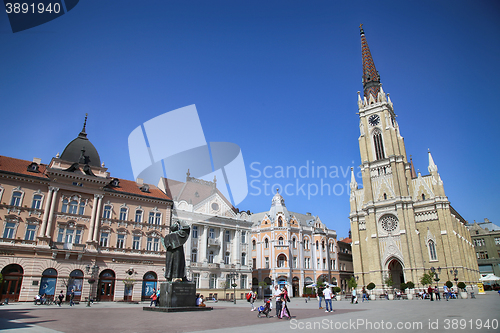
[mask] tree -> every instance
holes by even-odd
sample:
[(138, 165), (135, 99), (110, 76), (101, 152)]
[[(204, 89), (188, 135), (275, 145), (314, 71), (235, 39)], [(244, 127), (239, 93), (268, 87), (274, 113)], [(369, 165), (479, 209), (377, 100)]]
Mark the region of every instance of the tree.
[(467, 285), (463, 282), (459, 282), (457, 285), (457, 287), (463, 291), (465, 290), (466, 286)]
[(348, 284), (349, 290), (354, 289), (357, 287), (357, 283), (355, 277), (353, 276), (348, 282)]
[(370, 282), (367, 286), (366, 288), (369, 290), (373, 290), (374, 289), (376, 285), (372, 282)]
[(453, 284), (452, 282), (448, 280), (449, 281), (446, 281), (445, 285), (449, 288), (450, 288), (454, 285)]
[(333, 291), (336, 293), (339, 293), (341, 290), (341, 288), (337, 286), (335, 287), (333, 287)]
[(393, 288), (392, 287), (394, 283), (392, 277), (392, 276), (390, 273), (389, 275), (384, 281), (385, 285), (389, 288)]
[(403, 293), (407, 287), (407, 284), (403, 282), (403, 283), (400, 284), (400, 289)]
[(410, 289), (414, 289), (415, 286), (413, 282), (412, 281), (408, 281), (406, 284), (407, 288)]
[(428, 272), (430, 273), (424, 273), (420, 280), (421, 284), (425, 286), (426, 285), (432, 285), (433, 283), (433, 279), (434, 273), (432, 272)]

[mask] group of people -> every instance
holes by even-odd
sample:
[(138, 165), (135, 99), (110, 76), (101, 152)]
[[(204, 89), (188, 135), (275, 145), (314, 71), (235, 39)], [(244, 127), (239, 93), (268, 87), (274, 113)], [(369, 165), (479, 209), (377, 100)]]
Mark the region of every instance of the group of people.
[[(439, 300), (440, 302), (441, 298), (440, 291), (438, 286), (434, 287), (430, 286), (426, 289), (428, 290), (422, 289), (417, 293), (417, 297), (420, 299), (430, 299), (430, 301)], [(443, 296), (446, 298), (447, 302), (450, 298), (455, 299), (457, 298), (457, 292), (452, 288), (448, 288), (448, 286), (444, 285), (443, 288)]]
[[(291, 317), (290, 312), (287, 305), (290, 301), (290, 299), (288, 293), (287, 288), (285, 285), (281, 290), (278, 285), (275, 285), (272, 296), (270, 297), (275, 299), (276, 311), (276, 318), (281, 319), (286, 316), (289, 320)], [(253, 305), (252, 303), (252, 307), (253, 309)]]
[(160, 294), (160, 290), (153, 289), (153, 291), (151, 295), (150, 294), (151, 304), (150, 302), (150, 307), (154, 306), (154, 307), (158, 306), (158, 303)]
[[(37, 305), (37, 304), (44, 305), (56, 303), (60, 308), (62, 304), (65, 297), (65, 293), (61, 290), (59, 295), (57, 296), (57, 300), (54, 300), (52, 296), (51, 295), (41, 294), (43, 295), (37, 294), (34, 299), (34, 304)], [(74, 300), (75, 294), (74, 289), (70, 289), (72, 290), (67, 294), (69, 298), (69, 303), (70, 307), (75, 305)]]

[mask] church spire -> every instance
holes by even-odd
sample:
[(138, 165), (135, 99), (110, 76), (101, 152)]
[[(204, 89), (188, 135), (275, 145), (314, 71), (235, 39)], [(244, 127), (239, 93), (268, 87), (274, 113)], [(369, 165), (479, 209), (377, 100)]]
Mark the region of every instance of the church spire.
[(374, 101), (378, 102), (378, 97), (381, 84), (380, 83), (380, 77), (378, 72), (375, 67), (373, 59), (370, 52), (362, 26), (360, 23), (360, 30), (362, 49), (362, 53), (363, 73), (362, 78), (364, 93), (364, 95), (369, 102), (371, 94), (373, 97)]
[(84, 123), (82, 130), (79, 134), (79, 137), (83, 137), (85, 138), (87, 137), (86, 130), (86, 125), (88, 114), (89, 113), (86, 113)]

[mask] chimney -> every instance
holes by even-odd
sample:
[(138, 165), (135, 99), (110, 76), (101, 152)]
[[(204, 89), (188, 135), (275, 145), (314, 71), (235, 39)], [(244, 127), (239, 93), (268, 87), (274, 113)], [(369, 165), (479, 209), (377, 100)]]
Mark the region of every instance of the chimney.
[(41, 162), (41, 158), (38, 158), (34, 157), (33, 160), (34, 163), (40, 164)]
[(140, 186), (144, 185), (143, 184), (143, 179), (141, 178), (137, 178), (136, 183)]
[(311, 216), (311, 213), (310, 212), (306, 212), (307, 217), (308, 216)]

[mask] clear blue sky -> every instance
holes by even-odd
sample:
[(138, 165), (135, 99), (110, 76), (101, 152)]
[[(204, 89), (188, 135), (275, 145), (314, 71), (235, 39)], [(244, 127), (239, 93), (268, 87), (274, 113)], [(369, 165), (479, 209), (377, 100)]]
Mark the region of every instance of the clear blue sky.
[[(250, 165), (261, 171), (265, 167), (314, 165), (347, 169), (360, 164), (358, 141), (357, 91), (362, 90), (361, 44), (358, 25), (363, 22), (367, 39), (385, 90), (391, 95), (408, 154), (412, 154), (416, 169), (427, 175), (427, 148), (431, 150), (452, 204), (468, 221), (488, 219), (499, 222), (499, 116), (500, 3), (496, 1), (148, 1), (109, 0), (105, 1), (82, 1), (72, 10), (58, 19), (26, 31), (12, 34), (6, 14), (0, 14), (0, 129), (1, 155), (31, 160), (38, 156), (46, 164), (75, 137), (81, 129), (85, 113), (89, 113), (87, 133), (113, 177), (133, 179), (126, 140), (133, 129), (157, 115), (195, 103), (208, 142), (232, 142), (241, 146), (249, 180), (263, 191), (263, 182), (296, 185), (296, 178), (258, 177)], [(349, 231), (349, 198), (345, 186), (347, 179), (340, 173), (338, 178), (323, 179), (339, 192), (344, 186), (342, 195), (284, 195), (288, 210), (317, 215), (343, 238)], [(258, 212), (269, 210), (272, 195), (256, 195), (257, 189), (249, 187), (250, 193), (238, 208)], [(320, 184), (321, 178), (298, 179), (301, 184)], [(175, 138), (165, 133), (166, 144), (175, 144)]]

